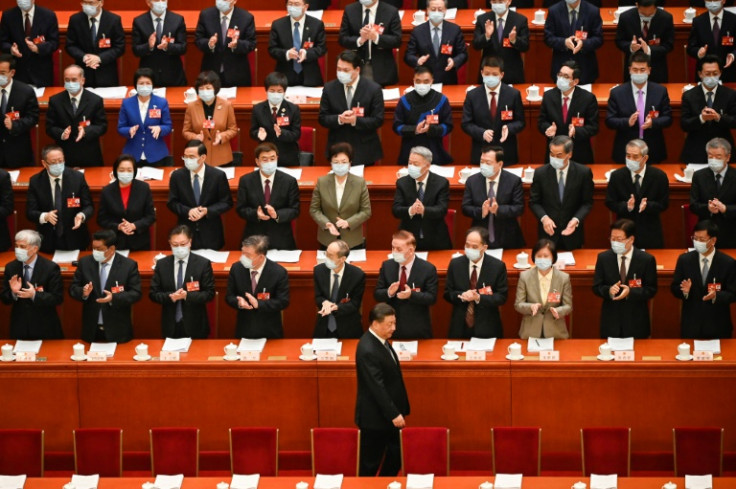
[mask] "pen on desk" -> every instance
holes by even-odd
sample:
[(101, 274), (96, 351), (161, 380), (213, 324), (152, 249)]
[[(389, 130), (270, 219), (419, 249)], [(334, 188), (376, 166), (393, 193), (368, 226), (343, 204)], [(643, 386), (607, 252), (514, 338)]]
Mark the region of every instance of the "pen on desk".
[(540, 346), (538, 339), (535, 339), (535, 342), (538, 347)]

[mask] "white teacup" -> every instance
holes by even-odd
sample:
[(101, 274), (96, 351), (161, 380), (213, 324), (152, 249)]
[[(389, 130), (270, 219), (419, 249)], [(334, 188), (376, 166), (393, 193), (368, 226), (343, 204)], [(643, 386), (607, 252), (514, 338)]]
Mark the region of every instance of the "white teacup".
[(620, 17), (621, 11), (618, 9), (613, 12), (614, 17), (614, 21), (617, 22), (618, 22)]
[(536, 10), (534, 14), (534, 20), (535, 22), (540, 23), (545, 21), (545, 11), (540, 9), (541, 10)]
[(529, 255), (525, 252), (523, 251), (516, 255), (517, 264), (520, 266), (524, 266), (524, 267), (529, 265)]
[(686, 20), (691, 20), (695, 17), (696, 13), (695, 9), (691, 7), (690, 7), (684, 11), (684, 15)]
[(425, 12), (421, 10), (418, 10), (414, 12), (413, 16), (413, 20), (416, 22), (424, 22), (425, 20)]
[(13, 354), (13, 345), (9, 344), (6, 344), (1, 347), (2, 355), (3, 358), (12, 358)]
[(534, 169), (530, 167), (528, 167), (524, 170), (523, 174), (525, 179), (528, 180), (532, 180), (534, 175)]
[(675, 489), (677, 488), (677, 484), (673, 483), (674, 482), (669, 481), (662, 486), (662, 489)]
[(237, 345), (230, 343), (224, 347), (224, 351), (226, 356), (228, 357), (232, 357), (236, 355), (237, 353)]
[(402, 485), (401, 483), (397, 481), (392, 481), (394, 482), (390, 482), (387, 486), (387, 489), (401, 489)]
[(73, 355), (76, 357), (80, 357), (84, 356), (85, 352), (85, 345), (81, 343), (77, 343), (73, 345)]
[(694, 175), (694, 168), (690, 167), (686, 167), (684, 170), (684, 175), (685, 179), (689, 180), (693, 180), (692, 179)]
[(515, 342), (508, 346), (507, 350), (509, 355), (515, 357), (517, 357), (521, 355), (521, 344)]
[(571, 486), (571, 489), (586, 489), (587, 485), (583, 482), (582, 481), (578, 481)]
[(540, 87), (535, 85), (532, 85), (528, 87), (527, 86), (526, 91), (527, 97), (533, 99), (539, 98), (540, 92)]
[(690, 344), (686, 343), (682, 343), (677, 346), (678, 354), (681, 357), (688, 357), (690, 354)]
[(612, 350), (611, 346), (607, 343), (604, 343), (599, 346), (599, 353), (603, 356), (609, 356), (612, 354)]
[(465, 167), (459, 171), (460, 178), (463, 180), (466, 180), (471, 174), (472, 173), (472, 169), (468, 167)]
[(223, 481), (219, 483), (216, 486), (217, 489), (227, 489), (229, 488), (229, 484)]
[(447, 344), (444, 344), (442, 348), (443, 354), (448, 357), (455, 355), (456, 351), (455, 347)]
[(141, 343), (135, 347), (135, 351), (137, 356), (143, 357), (148, 356), (148, 345), (144, 343)]
[(152, 489), (155, 487), (153, 483), (149, 481), (142, 483), (142, 489)]
[(307, 482), (301, 481), (297, 483), (296, 484), (296, 489), (307, 489), (309, 488), (309, 484)]
[(313, 347), (311, 343), (307, 343), (303, 345), (302, 344), (300, 351), (301, 351), (301, 355), (306, 356), (312, 356), (314, 353)]
[(491, 483), (487, 481), (483, 482), (479, 485), (478, 489), (493, 489), (493, 483)]

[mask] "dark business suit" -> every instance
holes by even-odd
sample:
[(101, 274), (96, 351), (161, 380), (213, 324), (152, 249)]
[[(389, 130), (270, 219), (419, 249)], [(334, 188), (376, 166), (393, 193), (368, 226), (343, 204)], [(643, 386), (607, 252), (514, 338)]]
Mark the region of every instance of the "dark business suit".
[(0, 251), (10, 250), (14, 237), (10, 236), (8, 227), (7, 218), (13, 214), (14, 208), (14, 195), (10, 176), (7, 171), (0, 169)]
[[(498, 181), (495, 193), (495, 198), (499, 208), (493, 218), (495, 240), (489, 243), (489, 248), (502, 248), (511, 249), (522, 248), (526, 245), (518, 219), (524, 212), (524, 194), (521, 178), (507, 171), (501, 171), (497, 177)], [(466, 182), (462, 202), (462, 214), (472, 219), (472, 226), (478, 226), (488, 229), (490, 213), (483, 219), (482, 214), (482, 206), (484, 201), (488, 199), (488, 189), (487, 180), (482, 174), (478, 173), (469, 177)]]
[(449, 331), (449, 338), (463, 338), (467, 339), (471, 337), (490, 338), (503, 338), (503, 330), (499, 308), (506, 303), (508, 291), (506, 266), (503, 262), (485, 253), (482, 259), (481, 269), (477, 277), (476, 290), (491, 286), (492, 294), (481, 294), (479, 303), (474, 306), (474, 320), (471, 328), (466, 323), (466, 314), (469, 303), (460, 299), (459, 295), (470, 289), (470, 261), (465, 255), (453, 258), (448, 267), (444, 296), (445, 300), (453, 305)]
[[(259, 143), (258, 134), (260, 127), (264, 128), (267, 134), (264, 142), (271, 142), (277, 146), (279, 163), (283, 166), (299, 166), (299, 142), (301, 135), (301, 115), (299, 106), (283, 99), (277, 111), (277, 120), (274, 121), (270, 104), (267, 100), (253, 106), (251, 117), (250, 137)], [(280, 117), (288, 117), (288, 124), (280, 125), (281, 135), (277, 137), (274, 127)]]
[[(569, 127), (574, 118), (582, 118), (583, 125), (575, 127), (573, 155), (575, 161), (585, 164), (595, 163), (591, 140), (599, 131), (599, 111), (597, 98), (593, 93), (581, 88), (575, 88), (571, 94), (568, 103), (567, 119), (563, 119), (562, 108), (562, 92), (556, 87), (545, 92), (542, 99), (540, 112), (537, 121), (538, 130), (544, 135), (546, 130), (554, 123), (557, 127), (555, 136), (567, 136), (569, 132)], [(549, 155), (548, 146), (545, 146), (544, 154), (545, 162), (549, 162)], [(547, 138), (547, 143), (551, 142), (551, 138)]]
[[(37, 254), (31, 277), (31, 283), (36, 289), (35, 295), (33, 299), (14, 298), (9, 283), (10, 279), (16, 275), (22, 279), (24, 274), (23, 263), (14, 259), (5, 266), (5, 270), (3, 288), (0, 292), (0, 300), (7, 305), (12, 305), (10, 316), (10, 338), (15, 339), (27, 340), (50, 339), (59, 339), (63, 338), (62, 326), (57, 312), (57, 306), (63, 303), (64, 296), (63, 285), (59, 266), (50, 260)], [(24, 282), (21, 288), (27, 288), (28, 284)]]
[[(494, 11), (484, 13), (477, 18), (473, 36), (473, 49), (482, 50), (481, 59), (491, 56), (497, 57), (503, 60), (504, 68), (504, 82), (511, 84), (524, 83), (525, 79), (522, 53), (529, 51), (529, 31), (527, 18), (519, 13), (509, 10), (504, 23), (502, 41), (498, 37), (498, 25)], [(494, 24), (494, 31), (489, 40), (485, 36), (485, 24), (487, 20)], [(503, 41), (507, 40), (514, 27), (516, 28), (516, 42), (505, 46)], [(482, 77), (479, 73), (477, 80), (478, 84), (482, 82)]]
[[(418, 67), (418, 58), (428, 54), (428, 58), (423, 65), (430, 69), (433, 73), (434, 82), (450, 85), (458, 85), (458, 70), (468, 59), (467, 49), (463, 35), (458, 25), (444, 20), (441, 26), (440, 42), (441, 46), (448, 46), (452, 48), (452, 53), (442, 55), (441, 48), (436, 53), (433, 46), (434, 24), (428, 21), (415, 27), (411, 32), (404, 58), (405, 63), (412, 68)], [(450, 58), (454, 61), (453, 68), (446, 72), (447, 63)]]
[(182, 61), (187, 49), (187, 30), (183, 16), (167, 9), (162, 24), (162, 36), (173, 38), (174, 42), (169, 42), (166, 50), (158, 49), (161, 39), (157, 37), (153, 50), (149, 48), (148, 39), (156, 30), (150, 10), (138, 16), (133, 20), (132, 39), (132, 46), (133, 54), (140, 58), (139, 68), (147, 67), (154, 70), (154, 86), (186, 86), (187, 82)]
[[(640, 192), (636, 191), (631, 171), (627, 167), (620, 168), (612, 172), (607, 186), (605, 205), (620, 218), (626, 218), (634, 221), (636, 225), (635, 242), (636, 247), (641, 249), (664, 248), (664, 240), (660, 215), (669, 207), (669, 182), (666, 173), (655, 166), (647, 165), (644, 176), (640, 181)], [(633, 210), (629, 211), (627, 203), (632, 194), (635, 198)], [(638, 212), (643, 198), (647, 198), (646, 209), (642, 212)]]
[(452, 249), (452, 243), (445, 220), (449, 202), (449, 183), (447, 179), (430, 172), (423, 183), (424, 195), (422, 202), (424, 206), (424, 215), (415, 214), (412, 218), (407, 210), (418, 200), (417, 181), (408, 175), (398, 179), (392, 207), (393, 216), (400, 220), (398, 229), (410, 231), (417, 240), (417, 250), (429, 250)]
[[(491, 117), (488, 92), (492, 91), (484, 85), (479, 86), (467, 92), (463, 107), (462, 128), (472, 139), (471, 158), (470, 164), (479, 164), (482, 147), (489, 144), (502, 147), (504, 151), (504, 164), (513, 165), (518, 163), (518, 152), (516, 135), (524, 129), (525, 125), (524, 108), (519, 90), (502, 83), (495, 88), (497, 101), (497, 110), (495, 119)], [(490, 143), (483, 140), (483, 133), (489, 129), (493, 131), (493, 138)], [(508, 110), (513, 111), (512, 120), (502, 120), (502, 112)], [(502, 135), (502, 129), (504, 125), (508, 126), (508, 137), (504, 142), (500, 142)]]
[[(700, 222), (707, 219), (718, 225), (719, 229), (718, 244), (719, 248), (736, 248), (736, 169), (730, 166), (723, 177), (722, 188), (718, 189), (714, 173), (708, 167), (697, 171), (693, 175), (690, 197), (690, 211), (698, 216)], [(708, 208), (708, 201), (716, 198), (726, 206), (726, 213), (711, 214)]]
[(430, 307), (435, 304), (437, 297), (438, 281), (436, 267), (429, 262), (415, 256), (411, 270), (408, 274), (406, 283), (410, 288), (419, 290), (412, 291), (408, 299), (400, 299), (395, 295), (389, 298), (388, 289), (393, 282), (399, 282), (400, 274), (400, 265), (392, 259), (387, 260), (382, 263), (374, 293), (374, 299), (378, 302), (386, 302), (396, 310), (396, 330), (393, 336), (398, 339), (423, 339), (432, 337), (432, 331)]
[[(712, 108), (721, 115), (719, 122), (715, 120), (701, 122), (700, 115), (703, 109), (707, 106), (706, 97), (701, 84), (683, 93), (682, 100), (681, 128), (686, 134), (679, 162), (688, 163), (707, 163), (707, 154), (705, 148), (708, 141), (716, 137), (725, 138), (733, 147), (732, 129), (736, 128), (736, 91), (728, 87), (720, 85), (716, 88), (713, 97)], [(736, 152), (732, 151), (731, 161), (736, 161)]]
[[(201, 186), (201, 196), (198, 204), (195, 199), (190, 171), (185, 168), (179, 168), (170, 175), (169, 194), (167, 206), (178, 218), (178, 224), (184, 224), (190, 227), (193, 233), (192, 249), (220, 249), (225, 245), (224, 232), (221, 215), (228, 211), (233, 205), (231, 194), (227, 178), (224, 172), (205, 164), (204, 182)], [(188, 212), (196, 206), (206, 207), (208, 212), (206, 216), (197, 221), (189, 221)]]
[[(118, 70), (118, 58), (123, 56), (125, 49), (125, 37), (120, 16), (107, 10), (103, 9), (97, 26), (97, 34), (94, 44), (91, 37), (90, 22), (88, 16), (83, 12), (78, 12), (71, 16), (69, 20), (66, 37), (66, 51), (73, 59), (75, 63), (84, 69), (85, 79), (85, 85), (89, 87), (104, 87), (120, 85)], [(85, 66), (83, 59), (86, 54), (93, 54), (100, 57), (101, 63), (95, 70)], [(104, 38), (110, 39), (110, 47), (100, 48), (99, 41)]]
[[(186, 299), (174, 302), (170, 299), (170, 295), (178, 290), (176, 279), (178, 271), (178, 265), (175, 257), (170, 255), (157, 261), (149, 292), (149, 297), (153, 302), (162, 304), (161, 323), (162, 337), (177, 337), (176, 311), (178, 302), (182, 303), (182, 317), (183, 337), (188, 337), (196, 339), (208, 338), (210, 327), (207, 311), (207, 305), (215, 296), (215, 283), (212, 266), (210, 261), (191, 252), (187, 260), (181, 288), (187, 292)], [(197, 282), (200, 290), (187, 290)]]
[[(294, 47), (292, 24), (289, 16), (283, 17), (274, 21), (271, 26), (268, 50), (271, 57), (275, 59), (276, 63), (274, 71), (280, 72), (287, 76), (289, 85), (324, 86), (322, 71), (318, 60), (327, 54), (324, 23), (320, 20), (309, 15), (304, 15), (300, 22), (303, 28), (300, 47), (306, 50), (306, 58), (301, 64), (302, 70), (298, 75), (294, 69), (295, 60), (286, 61), (286, 53)], [(305, 43), (312, 43), (311, 47), (305, 47)]]
[(243, 233), (243, 239), (253, 235), (266, 235), (269, 239), (269, 248), (283, 250), (293, 250), (297, 248), (292, 230), (292, 222), (300, 215), (299, 192), (298, 184), (295, 178), (283, 172), (277, 170), (269, 179), (271, 194), (269, 203), (276, 211), (278, 219), (259, 220), (257, 213), (259, 206), (267, 215), (264, 191), (259, 170), (242, 176), (239, 181), (238, 188), (236, 210), (239, 216), (247, 221)]
[[(363, 295), (365, 287), (365, 274), (362, 269), (345, 262), (345, 268), (338, 289), (337, 310), (330, 314), (335, 318), (337, 330), (333, 332), (328, 331), (329, 316), (317, 315), (313, 337), (318, 338), (336, 337), (341, 339), (354, 338), (360, 338), (363, 332), (361, 312)], [(320, 310), (324, 301), (332, 301), (332, 288), (334, 281), (334, 271), (328, 269), (325, 264), (319, 264), (314, 267), (313, 274), (313, 282), (316, 308)]]
[[(52, 96), (49, 100), (46, 118), (46, 134), (54, 140), (64, 151), (65, 161), (69, 166), (82, 167), (103, 166), (104, 162), (99, 138), (107, 132), (107, 121), (102, 98), (87, 90), (83, 90), (76, 97), (78, 106), (75, 113), (73, 110), (69, 93), (64, 91)], [(84, 136), (80, 141), (76, 142), (79, 126), (85, 119), (91, 123), (84, 128)], [(67, 140), (60, 139), (67, 127), (71, 127), (71, 131)]]
[[(274, 339), (283, 338), (282, 312), (289, 304), (289, 286), (288, 275), (285, 269), (279, 264), (267, 259), (264, 265), (255, 291), (252, 288), (250, 270), (245, 268), (240, 262), (233, 264), (229, 272), (226, 299), (227, 304), (237, 310), (236, 337), (253, 339), (262, 338)], [(237, 297), (244, 297), (246, 292), (258, 299), (258, 309), (239, 309)], [(257, 294), (270, 293), (269, 299), (259, 299)]]
[(623, 284), (629, 286), (629, 280), (641, 280), (641, 287), (631, 287), (629, 294), (626, 298), (615, 301), (611, 298), (609, 291), (612, 286), (621, 280), (617, 255), (611, 250), (604, 251), (599, 254), (596, 262), (593, 285), (593, 293), (603, 299), (600, 317), (600, 338), (616, 337), (620, 338), (633, 337), (639, 339), (647, 339), (650, 335), (650, 320), (648, 304), (657, 292), (657, 284), (656, 261), (654, 257), (634, 246), (629, 264), (627, 258), (627, 283)]
[[(571, 160), (565, 170), (566, 175), (563, 199), (559, 198), (558, 173), (549, 163), (535, 170), (530, 192), (529, 206), (538, 221), (538, 237), (550, 239), (557, 245), (558, 249), (573, 250), (582, 247), (584, 235), (584, 220), (592, 208), (594, 184), (590, 168)], [(546, 215), (552, 219), (556, 226), (554, 234), (550, 237), (544, 230), (540, 219)], [(578, 219), (579, 225), (571, 235), (562, 237), (561, 233), (573, 217)]]
[[(113, 287), (124, 287), (123, 291), (112, 293), (112, 302), (101, 304), (95, 301), (99, 298), (104, 298), (100, 281), (100, 264), (90, 255), (81, 258), (73, 278), (69, 291), (71, 297), (83, 303), (82, 318), (82, 339), (87, 342), (93, 342), (98, 329), (99, 312), (102, 311), (104, 337), (107, 342), (125, 343), (133, 339), (133, 331), (131, 315), (133, 304), (141, 299), (141, 283), (137, 262), (116, 253), (109, 270), (104, 290), (112, 292)], [(90, 281), (93, 285), (93, 289), (87, 299), (83, 298), (83, 287)]]
[(57, 83), (54, 79), (53, 58), (59, 47), (59, 37), (58, 22), (55, 12), (36, 4), (32, 22), (30, 40), (37, 43), (39, 53), (34, 53), (26, 46), (24, 25), (25, 19), (25, 13), (15, 6), (3, 12), (0, 22), (0, 52), (9, 53), (13, 44), (17, 45), (22, 57), (16, 59), (16, 71), (14, 79), (39, 87), (53, 86)]
[[(619, 164), (625, 164), (625, 149), (628, 142), (639, 137), (639, 125), (637, 121), (633, 126), (629, 126), (629, 117), (637, 111), (637, 101), (634, 97), (631, 83), (626, 83), (611, 89), (609, 95), (606, 119), (606, 126), (616, 131), (612, 152), (612, 159)], [(652, 126), (648, 129), (644, 130), (643, 137), (649, 148), (649, 156), (648, 163), (655, 164), (662, 162), (668, 158), (663, 130), (672, 124), (672, 112), (666, 87), (650, 81), (645, 87), (645, 119), (653, 109), (660, 114), (652, 119)]]
[[(718, 15), (719, 19), (720, 39), (716, 46), (712, 28), (712, 24), (709, 12), (707, 11), (697, 16), (693, 20), (689, 36), (686, 49), (688, 55), (693, 58), (698, 59), (697, 54), (701, 47), (708, 46), (706, 55), (712, 54), (717, 55), (721, 62), (721, 66), (725, 66), (727, 54), (734, 54), (735, 45), (722, 45), (723, 37), (736, 35), (736, 14), (723, 10)], [(722, 71), (721, 79), (724, 83), (736, 81), (736, 69), (732, 65)], [(698, 76), (696, 72), (696, 81)]]
[(4, 123), (5, 114), (0, 114), (0, 141), (2, 148), (0, 152), (0, 168), (17, 168), (36, 165), (31, 143), (31, 131), (34, 131), (39, 119), (39, 108), (37, 99), (32, 87), (14, 78), (7, 99), (6, 113), (13, 110), (19, 113), (19, 119), (12, 121), (11, 130), (7, 129)]
[(628, 62), (631, 53), (630, 49), (632, 38), (635, 35), (638, 43), (640, 38), (644, 38), (650, 48), (651, 67), (650, 80), (659, 83), (667, 83), (668, 75), (667, 54), (672, 51), (674, 44), (674, 27), (672, 14), (662, 9), (657, 8), (653, 17), (648, 26), (648, 34), (646, 38), (642, 35), (642, 24), (637, 7), (621, 13), (617, 27), (615, 40), (617, 48), (622, 51), (624, 58), (624, 81), (630, 81)]
[[(65, 250), (86, 249), (89, 242), (89, 235), (87, 223), (94, 211), (89, 189), (83, 173), (66, 167), (63, 173), (61, 183), (62, 190), (61, 211), (58, 217), (62, 228), (57, 236), (57, 226), (52, 226), (49, 222), (38, 224), (41, 214), (55, 209), (50, 183), (53, 179), (45, 169), (32, 176), (30, 180), (27, 194), (26, 217), (32, 223), (36, 224), (37, 230), (41, 235), (42, 239), (40, 251), (46, 253), (53, 253), (56, 249)], [(74, 230), (74, 221), (77, 213), (83, 213), (86, 218), (78, 229)], [(69, 201), (72, 197), (80, 199), (79, 207), (68, 207)]]
[[(453, 129), (452, 111), (449, 100), (445, 95), (431, 89), (426, 95), (420, 96), (415, 89), (401, 97), (396, 106), (394, 114), (393, 131), (401, 136), (401, 146), (397, 161), (398, 165), (403, 166), (407, 165), (411, 149), (416, 146), (423, 146), (429, 149), (433, 155), (432, 162), (438, 166), (453, 163), (453, 157), (445, 150), (444, 139)], [(420, 134), (416, 133), (417, 125), (426, 120), (429, 115), (438, 115), (437, 123), (430, 123), (426, 132)]]
[[(150, 228), (156, 220), (156, 213), (154, 208), (150, 186), (145, 182), (134, 179), (131, 184), (127, 208), (123, 204), (119, 183), (115, 181), (103, 187), (99, 199), (99, 208), (97, 216), (97, 223), (101, 228), (115, 231), (117, 236), (116, 249), (136, 251), (150, 249)], [(123, 219), (137, 226), (133, 235), (128, 235), (117, 229)]]

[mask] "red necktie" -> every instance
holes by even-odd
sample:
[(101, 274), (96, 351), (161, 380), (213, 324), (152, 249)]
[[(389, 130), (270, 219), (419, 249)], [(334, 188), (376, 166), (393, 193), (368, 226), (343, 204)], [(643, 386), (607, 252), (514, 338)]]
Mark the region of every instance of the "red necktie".
[(275, 124), (277, 120), (277, 109), (276, 107), (272, 107), (272, 120)]
[(562, 110), (563, 122), (567, 123), (568, 117), (568, 105), (569, 97), (564, 97), (563, 100)]
[(406, 266), (401, 266), (401, 271), (399, 283), (399, 291), (403, 291), (404, 287), (407, 283)]
[(264, 196), (266, 205), (270, 204), (271, 193), (270, 180), (266, 178), (265, 182), (264, 191)]
[(26, 38), (30, 38), (31, 34), (31, 24), (29, 16), (30, 15), (26, 13), (25, 18), (24, 28), (25, 32), (25, 36)]
[(491, 118), (495, 120), (497, 111), (496, 92), (492, 91), (490, 92), (491, 96), (490, 109)]
[(644, 39), (648, 39), (648, 33), (649, 23), (648, 21), (644, 21), (643, 24), (641, 31), (642, 31), (642, 38)]
[[(475, 302), (469, 302), (466, 311), (465, 319), (466, 325), (471, 329), (474, 325), (474, 312)], [(472, 273), (470, 277), (470, 289), (474, 291), (477, 287), (477, 266), (473, 264), (473, 269)]]

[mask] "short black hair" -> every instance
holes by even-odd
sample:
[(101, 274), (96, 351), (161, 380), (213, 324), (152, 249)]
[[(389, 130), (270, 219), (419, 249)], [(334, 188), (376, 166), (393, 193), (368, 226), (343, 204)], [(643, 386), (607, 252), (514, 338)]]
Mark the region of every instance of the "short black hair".
[(242, 240), (242, 247), (250, 247), (254, 248), (257, 253), (261, 255), (266, 255), (269, 248), (269, 238), (264, 235), (252, 235)]
[(637, 0), (636, 3), (637, 7), (648, 7), (655, 6), (656, 4), (656, 0)]
[(717, 237), (719, 233), (719, 229), (718, 225), (714, 222), (710, 220), (700, 220), (694, 227), (693, 231), (706, 231), (709, 237), (714, 238), (712, 237)]
[(563, 67), (567, 67), (573, 70), (573, 79), (579, 79), (581, 74), (581, 71), (579, 66), (577, 62), (573, 60), (567, 60), (561, 66)]
[(357, 51), (349, 50), (343, 50), (337, 57), (337, 61), (341, 60), (345, 62), (350, 63), (354, 68), (358, 68), (362, 65), (362, 60), (360, 56)]
[(541, 250), (546, 248), (551, 252), (552, 256), (552, 264), (556, 263), (558, 256), (555, 243), (547, 238), (542, 238), (535, 244), (532, 250), (532, 260), (534, 261), (536, 254)]
[(216, 95), (218, 94), (221, 88), (221, 80), (218, 74), (212, 71), (204, 71), (197, 76), (194, 87), (197, 92), (201, 86), (212, 84), (215, 94)]
[(466, 239), (472, 233), (478, 233), (480, 237), (482, 245), (488, 245), (490, 239), (488, 230), (486, 227), (478, 226), (474, 226), (467, 230), (465, 235)]
[(482, 146), (481, 151), (481, 155), (490, 152), (494, 152), (495, 158), (497, 162), (503, 162), (504, 158), (504, 152), (502, 147), (500, 146), (486, 144), (486, 145)]
[(623, 218), (617, 220), (610, 225), (610, 230), (619, 230), (623, 231), (626, 237), (628, 238), (634, 235), (636, 231), (636, 225), (633, 220)]
[(351, 163), (353, 159), (353, 148), (349, 143), (343, 142), (334, 144), (329, 148), (327, 157), (329, 163), (333, 157), (339, 154), (343, 153), (347, 155)]
[(138, 166), (133, 156), (129, 154), (120, 154), (113, 163), (113, 167), (112, 171), (115, 178), (118, 179), (118, 168), (122, 162), (128, 161), (132, 163), (133, 167), (134, 178), (137, 173)]
[(187, 238), (191, 240), (193, 238), (193, 234), (191, 229), (188, 225), (180, 224), (171, 229), (168, 235), (169, 240), (175, 235), (184, 234)]
[(105, 229), (103, 230), (99, 230), (94, 233), (92, 237), (93, 241), (102, 241), (106, 247), (116, 246), (117, 238), (116, 232), (110, 229)]
[(419, 75), (428, 73), (429, 74), (434, 78), (433, 73), (431, 69), (425, 65), (420, 65), (414, 68), (414, 75)]
[(264, 84), (264, 89), (267, 90), (273, 86), (281, 86), (285, 91), (288, 87), (288, 79), (284, 73), (278, 72), (271, 72), (265, 77)]
[(371, 310), (369, 314), (369, 323), (378, 322), (382, 322), (386, 317), (391, 316), (396, 316), (396, 312), (393, 307), (386, 303), (377, 303)]
[(487, 56), (482, 59), (480, 68), (481, 72), (485, 67), (498, 67), (503, 74), (504, 71), (504, 63), (502, 59), (498, 57), (492, 56)]
[(47, 161), (48, 154), (53, 151), (61, 151), (63, 155), (63, 149), (59, 146), (55, 144), (47, 144), (49, 145), (44, 146), (41, 151), (41, 158), (43, 161)]
[(707, 54), (702, 58), (698, 60), (697, 67), (697, 71), (702, 71), (704, 64), (708, 64), (715, 63), (717, 64), (720, 71), (723, 71), (723, 63), (717, 55), (713, 54)]
[(154, 87), (156, 83), (154, 72), (151, 68), (146, 67), (142, 67), (137, 69), (134, 74), (133, 81), (133, 86), (136, 87), (138, 81), (141, 77), (145, 77), (150, 79)]
[(15, 57), (8, 53), (2, 53), (4, 54), (0, 54), (0, 63), (9, 63), (10, 67), (9, 65), (10, 70), (14, 70), (16, 66), (16, 64)]
[(631, 54), (629, 58), (629, 66), (636, 62), (639, 63), (646, 63), (651, 68), (651, 57), (644, 52), (639, 50)]
[(274, 151), (278, 154), (278, 150), (277, 146), (273, 143), (269, 142), (261, 142), (255, 149), (254, 153), (257, 160), (262, 153), (267, 152)]
[(205, 155), (207, 154), (207, 150), (206, 145), (201, 142), (201, 141), (194, 139), (189, 141), (188, 141), (185, 146), (185, 150), (187, 148), (196, 147), (198, 150), (198, 155), (200, 156)]

